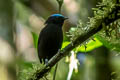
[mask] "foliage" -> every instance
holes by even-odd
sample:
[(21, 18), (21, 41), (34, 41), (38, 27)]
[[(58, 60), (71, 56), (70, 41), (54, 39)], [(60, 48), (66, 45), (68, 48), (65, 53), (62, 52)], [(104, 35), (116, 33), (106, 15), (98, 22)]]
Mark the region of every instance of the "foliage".
[[(42, 69), (44, 66), (44, 64), (35, 63), (31, 62), (19, 61), (19, 65), (18, 63), (19, 67), (18, 72), (18, 80), (29, 80), (31, 78), (35, 80), (36, 80), (35, 73), (39, 72), (41, 69), (42, 71)], [(50, 73), (49, 75), (47, 75), (44, 77), (39, 80), (50, 79), (51, 75)]]
[(31, 32), (33, 37), (34, 47), (37, 49), (38, 40), (38, 36), (35, 32)]
[[(94, 39), (89, 40), (85, 43), (81, 45), (80, 45), (73, 50), (76, 52), (89, 52), (95, 49), (96, 48), (97, 48), (103, 45), (97, 38), (92, 38)], [(71, 43), (68, 41), (66, 41), (64, 42), (63, 43), (62, 49), (63, 48), (69, 44)]]
[[(93, 28), (89, 26), (93, 26), (88, 24), (91, 23), (97, 23), (99, 24), (100, 22), (95, 21), (95, 18), (99, 19), (99, 18), (107, 16), (109, 14), (105, 14), (106, 12), (110, 12), (109, 10), (112, 10), (110, 9), (115, 7), (113, 6), (117, 6), (120, 7), (118, 6), (120, 5), (116, 4), (117, 0), (103, 0), (103, 2), (98, 4), (97, 7), (99, 8), (93, 8), (94, 12), (94, 16), (93, 18), (89, 18), (90, 20), (91, 21), (87, 24), (85, 25), (80, 19), (79, 23), (76, 28), (72, 28), (70, 31), (70, 35), (67, 35), (70, 37), (71, 41), (75, 40), (77, 37), (78, 36), (84, 33), (90, 28)], [(104, 45), (109, 48), (113, 50), (120, 51), (120, 45), (119, 41), (120, 43), (120, 37), (119, 39), (120, 35), (120, 22), (119, 22), (120, 20), (118, 20), (116, 21), (111, 23), (111, 24), (107, 26), (106, 27), (107, 23), (103, 23), (104, 30), (103, 30), (97, 34), (96, 35), (95, 37), (103, 43), (103, 45)], [(120, 14), (118, 10), (115, 11), (117, 12), (111, 12), (111, 14), (109, 15), (109, 19), (115, 18), (115, 17), (119, 16), (119, 14)], [(105, 15), (103, 16), (104, 13)], [(109, 21), (104, 21), (107, 22)], [(117, 16), (115, 16), (116, 14)], [(82, 50), (83, 52), (83, 49)]]

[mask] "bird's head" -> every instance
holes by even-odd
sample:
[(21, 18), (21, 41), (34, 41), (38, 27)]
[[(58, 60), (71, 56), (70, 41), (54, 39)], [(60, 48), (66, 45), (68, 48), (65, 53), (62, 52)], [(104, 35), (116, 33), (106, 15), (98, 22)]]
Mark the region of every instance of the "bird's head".
[(63, 24), (65, 22), (63, 21), (69, 18), (62, 16), (64, 15), (58, 14), (54, 14), (50, 16), (45, 23), (46, 24), (52, 23), (55, 24)]

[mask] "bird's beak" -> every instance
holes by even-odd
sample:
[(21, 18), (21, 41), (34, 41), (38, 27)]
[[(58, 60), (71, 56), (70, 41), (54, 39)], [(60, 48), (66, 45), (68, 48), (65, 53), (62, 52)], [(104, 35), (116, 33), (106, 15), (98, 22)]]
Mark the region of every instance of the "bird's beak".
[(69, 19), (68, 17), (65, 17), (64, 20)]

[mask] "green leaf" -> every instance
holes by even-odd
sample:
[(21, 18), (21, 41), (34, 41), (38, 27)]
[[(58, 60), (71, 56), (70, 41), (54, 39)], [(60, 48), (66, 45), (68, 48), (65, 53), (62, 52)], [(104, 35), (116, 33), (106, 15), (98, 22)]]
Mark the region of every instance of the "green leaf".
[(34, 44), (35, 48), (37, 48), (38, 42), (38, 36), (35, 32), (31, 32), (33, 37)]
[[(95, 48), (97, 48), (103, 45), (97, 38), (94, 38), (94, 40), (91, 40), (86, 45), (81, 45), (81, 46), (77, 47), (77, 51), (80, 51), (80, 52), (88, 52), (94, 50)], [(94, 41), (95, 40), (95, 41)], [(86, 46), (86, 47), (85, 47)]]
[(62, 46), (62, 50), (64, 48), (69, 44), (71, 43), (68, 41), (64, 41), (66, 42), (63, 42)]
[[(81, 44), (83, 45), (79, 46), (78, 47), (73, 50), (76, 50), (78, 53), (78, 51), (81, 52), (88, 52), (93, 50), (94, 49), (99, 47), (103, 45), (97, 38), (94, 38), (95, 41), (91, 40), (85, 45)], [(71, 43), (69, 41), (65, 41), (64, 43), (63, 41), (62, 49), (66, 47), (64, 46), (66, 46)], [(86, 45), (86, 50), (85, 48)]]

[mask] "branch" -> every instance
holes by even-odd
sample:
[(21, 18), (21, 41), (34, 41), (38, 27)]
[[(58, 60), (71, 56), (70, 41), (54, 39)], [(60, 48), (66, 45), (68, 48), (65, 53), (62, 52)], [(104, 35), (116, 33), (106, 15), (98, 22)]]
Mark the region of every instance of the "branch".
[(102, 11), (102, 15), (98, 13), (98, 15), (93, 17), (94, 18), (91, 18), (89, 23), (86, 25), (89, 27), (89, 31), (88, 29), (84, 34), (79, 35), (76, 39), (77, 40), (75, 40), (67, 46), (62, 50), (59, 52), (49, 60), (48, 64), (46, 65), (45, 66), (42, 70), (38, 70), (35, 74), (33, 74), (35, 77), (35, 79), (33, 77), (28, 80), (37, 80), (38, 80), (44, 76), (56, 63), (64, 57), (69, 54), (70, 51), (76, 47), (81, 44), (86, 40), (98, 32), (104, 27), (103, 24), (107, 25), (106, 26), (120, 18), (120, 16), (116, 15), (114, 16), (116, 17), (110, 18), (109, 18), (111, 14), (115, 13), (118, 9), (119, 10), (118, 6), (114, 5), (110, 6), (109, 8), (107, 7), (109, 9), (104, 10), (100, 10)]

